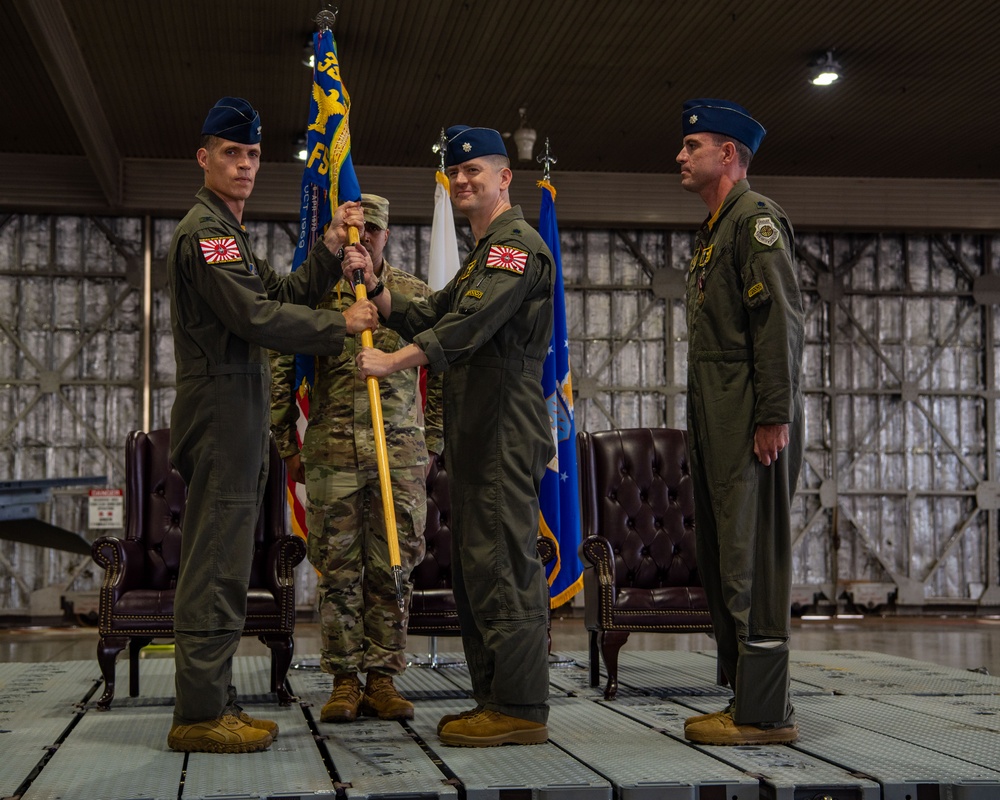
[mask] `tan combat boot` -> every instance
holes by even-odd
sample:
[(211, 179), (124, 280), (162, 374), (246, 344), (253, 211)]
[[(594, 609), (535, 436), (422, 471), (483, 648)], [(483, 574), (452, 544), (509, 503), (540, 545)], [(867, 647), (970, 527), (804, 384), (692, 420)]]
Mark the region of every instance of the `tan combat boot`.
[(400, 695), (396, 689), (391, 675), (372, 671), (367, 674), (367, 680), (360, 708), (362, 714), (369, 716), (375, 716), (383, 720), (391, 720), (414, 719), (414, 707), (412, 703)]
[(257, 729), (265, 731), (270, 734), (273, 740), (278, 739), (279, 728), (278, 724), (271, 720), (251, 717), (246, 711), (239, 709), (236, 715), (239, 720), (245, 724)]
[(548, 740), (548, 730), (545, 724), (514, 717), (490, 710), (484, 709), (474, 715), (449, 722), (440, 730), (439, 739), (443, 744), (453, 746), (480, 747), (489, 747), (507, 744), (542, 744)]
[(321, 722), (329, 722), (340, 723), (354, 721), (357, 717), (362, 693), (360, 681), (354, 673), (342, 673), (335, 676), (333, 690), (326, 704), (321, 709)]
[(441, 717), (437, 725), (437, 734), (440, 735), (443, 728), (449, 723), (459, 719), (465, 719), (474, 716), (484, 709), (482, 706), (477, 705), (476, 707), (456, 714), (446, 714)]
[(792, 743), (797, 740), (799, 731), (794, 721), (787, 725), (763, 727), (747, 724), (735, 724), (731, 713), (724, 712), (716, 716), (707, 715), (705, 719), (688, 724), (684, 730), (684, 735), (687, 740), (699, 744), (728, 746), (747, 745), (782, 744)]
[(246, 753), (265, 750), (272, 744), (273, 738), (267, 731), (248, 725), (232, 714), (226, 714), (215, 720), (208, 720), (188, 725), (173, 725), (168, 736), (168, 745), (172, 750), (186, 752), (232, 753)]

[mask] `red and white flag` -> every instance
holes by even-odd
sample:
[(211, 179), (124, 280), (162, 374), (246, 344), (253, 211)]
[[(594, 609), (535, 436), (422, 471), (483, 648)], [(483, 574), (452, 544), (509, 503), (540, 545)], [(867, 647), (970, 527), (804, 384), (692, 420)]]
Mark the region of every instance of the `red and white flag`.
[(528, 258), (528, 253), (512, 247), (497, 245), (493, 245), (489, 250), (486, 263), (487, 267), (504, 269), (520, 275), (524, 273)]
[(237, 262), (243, 260), (234, 237), (205, 238), (198, 241), (203, 255), (208, 264), (226, 263)]

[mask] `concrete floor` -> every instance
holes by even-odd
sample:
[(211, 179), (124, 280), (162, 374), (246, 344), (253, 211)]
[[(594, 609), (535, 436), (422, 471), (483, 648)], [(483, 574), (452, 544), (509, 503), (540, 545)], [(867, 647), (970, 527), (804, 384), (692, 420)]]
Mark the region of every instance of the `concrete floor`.
[[(963, 669), (986, 670), (992, 675), (1000, 675), (1000, 618), (916, 617), (882, 617), (841, 618), (826, 620), (793, 620), (792, 650), (848, 650), (871, 651), (905, 657)], [(96, 657), (97, 629), (92, 627), (0, 628), (0, 663), (86, 660)], [(692, 651), (714, 649), (714, 642), (705, 634), (632, 634), (624, 651), (657, 650)], [(578, 651), (587, 649), (588, 636), (581, 618), (553, 619), (552, 632), (552, 651)], [(320, 652), (319, 624), (312, 622), (299, 622), (296, 630), (295, 643), (297, 654)], [(268, 650), (253, 637), (244, 637), (237, 656), (266, 655)], [(427, 637), (410, 637), (408, 652), (424, 654), (429, 649)], [(438, 640), (438, 649), (442, 652), (462, 650), (458, 638)]]

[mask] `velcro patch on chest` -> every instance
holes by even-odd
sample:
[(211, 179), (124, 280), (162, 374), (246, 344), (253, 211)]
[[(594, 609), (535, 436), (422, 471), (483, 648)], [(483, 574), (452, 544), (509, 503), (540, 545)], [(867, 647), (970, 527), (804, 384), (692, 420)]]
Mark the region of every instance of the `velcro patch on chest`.
[(485, 295), (481, 290), (473, 289), (469, 289), (465, 294), (466, 297), (471, 297), (477, 299), (481, 299)]
[(493, 245), (488, 252), (486, 264), (487, 268), (502, 269), (520, 275), (524, 274), (529, 254), (524, 251), (509, 246)]
[(458, 277), (457, 282), (461, 282), (467, 279), (471, 275), (475, 268), (477, 261), (476, 259), (472, 259), (466, 267), (462, 274)]
[(198, 241), (203, 256), (207, 264), (233, 263), (242, 261), (242, 256), (234, 236), (225, 237), (205, 238)]

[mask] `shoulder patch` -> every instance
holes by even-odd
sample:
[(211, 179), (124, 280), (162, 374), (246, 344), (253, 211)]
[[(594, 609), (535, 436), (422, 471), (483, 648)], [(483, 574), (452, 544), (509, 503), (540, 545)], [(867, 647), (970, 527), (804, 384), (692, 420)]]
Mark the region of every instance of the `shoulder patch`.
[(522, 276), (525, 270), (529, 254), (522, 250), (508, 246), (494, 245), (488, 250), (486, 265), (489, 268), (502, 269)]
[(207, 264), (233, 263), (243, 260), (234, 236), (224, 237), (203, 238), (198, 241), (203, 256)]
[(761, 244), (767, 246), (773, 246), (780, 238), (780, 230), (770, 217), (766, 216), (762, 216), (755, 220), (754, 238)]

